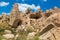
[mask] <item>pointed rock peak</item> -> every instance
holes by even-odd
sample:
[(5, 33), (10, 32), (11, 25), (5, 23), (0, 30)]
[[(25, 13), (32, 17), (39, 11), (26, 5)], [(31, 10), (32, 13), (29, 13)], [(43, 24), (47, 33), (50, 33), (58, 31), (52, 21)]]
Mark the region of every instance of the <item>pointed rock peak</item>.
[(42, 10), (38, 10), (38, 15), (43, 16), (44, 16), (44, 14)]
[(55, 5), (54, 10), (58, 10), (58, 6), (57, 8)]
[(16, 3), (14, 3), (14, 7), (18, 7), (18, 4)]
[(50, 8), (49, 12), (53, 12), (55, 10), (51, 9)]
[(42, 13), (42, 10), (38, 10), (38, 13)]
[(14, 13), (18, 12), (19, 11), (18, 8), (18, 4), (16, 3), (14, 3), (11, 13), (11, 14)]
[(30, 12), (30, 8), (27, 8), (26, 13), (27, 14), (31, 13)]
[(46, 13), (49, 13), (49, 10), (46, 10)]
[(18, 4), (16, 3), (14, 3), (13, 8), (13, 10), (18, 10)]

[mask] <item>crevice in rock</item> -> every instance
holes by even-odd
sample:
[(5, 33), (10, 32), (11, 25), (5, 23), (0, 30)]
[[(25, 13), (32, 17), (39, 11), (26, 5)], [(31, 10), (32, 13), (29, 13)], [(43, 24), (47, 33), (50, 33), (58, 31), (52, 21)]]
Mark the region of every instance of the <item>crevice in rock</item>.
[(60, 27), (60, 24), (58, 23), (53, 23), (58, 27)]
[(52, 34), (55, 39), (56, 40), (56, 38), (54, 34), (52, 32)]
[(15, 20), (12, 27), (15, 28), (16, 28), (20, 25), (22, 24), (22, 20), (18, 19), (16, 20)]
[(56, 26), (53, 26), (55, 25), (50, 24), (40, 32), (40, 36), (41, 35), (47, 32)]

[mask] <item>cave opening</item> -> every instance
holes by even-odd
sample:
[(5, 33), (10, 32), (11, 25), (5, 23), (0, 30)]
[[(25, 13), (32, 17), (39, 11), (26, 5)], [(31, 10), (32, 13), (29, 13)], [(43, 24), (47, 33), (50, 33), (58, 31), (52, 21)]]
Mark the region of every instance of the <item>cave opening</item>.
[(13, 28), (17, 28), (18, 26), (22, 24), (22, 20), (18, 19), (16, 20), (15, 20), (13, 24)]
[(38, 13), (34, 14), (30, 14), (30, 18), (33, 19), (38, 19), (42, 17), (42, 15)]

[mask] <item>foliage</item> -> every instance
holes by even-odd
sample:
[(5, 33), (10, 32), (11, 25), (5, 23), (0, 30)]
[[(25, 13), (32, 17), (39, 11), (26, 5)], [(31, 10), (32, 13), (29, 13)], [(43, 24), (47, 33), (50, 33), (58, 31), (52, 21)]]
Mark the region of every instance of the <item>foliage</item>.
[(22, 35), (18, 36), (19, 37), (15, 40), (26, 40), (26, 35)]

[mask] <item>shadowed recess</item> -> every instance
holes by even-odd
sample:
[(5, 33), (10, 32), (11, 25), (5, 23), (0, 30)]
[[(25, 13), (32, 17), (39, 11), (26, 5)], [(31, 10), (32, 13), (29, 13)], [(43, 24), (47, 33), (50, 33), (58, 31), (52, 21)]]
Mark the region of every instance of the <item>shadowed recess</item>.
[(16, 28), (20, 25), (22, 24), (22, 20), (18, 19), (16, 20), (15, 20), (12, 27), (15, 28)]
[(42, 15), (38, 13), (34, 14), (30, 14), (30, 18), (34, 19), (38, 19), (42, 17)]
[(58, 23), (53, 23), (58, 27), (60, 27), (60, 24)]
[(50, 24), (40, 32), (40, 35), (42, 35), (47, 32), (53, 28), (54, 28), (54, 25)]

